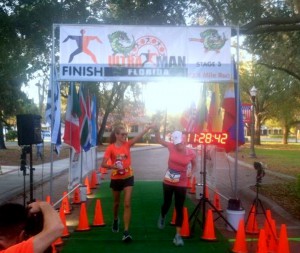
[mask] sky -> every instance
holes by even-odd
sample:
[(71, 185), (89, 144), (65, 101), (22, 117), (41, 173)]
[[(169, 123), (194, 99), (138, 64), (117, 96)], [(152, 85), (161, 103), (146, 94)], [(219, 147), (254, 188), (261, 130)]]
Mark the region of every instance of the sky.
[(169, 114), (181, 114), (182, 112), (190, 107), (192, 103), (198, 104), (198, 101), (202, 87), (202, 84), (198, 82), (190, 82), (186, 80), (172, 80), (165, 82), (161, 82), (149, 83), (144, 86), (143, 93), (145, 105), (147, 113), (152, 114), (159, 110), (167, 110)]

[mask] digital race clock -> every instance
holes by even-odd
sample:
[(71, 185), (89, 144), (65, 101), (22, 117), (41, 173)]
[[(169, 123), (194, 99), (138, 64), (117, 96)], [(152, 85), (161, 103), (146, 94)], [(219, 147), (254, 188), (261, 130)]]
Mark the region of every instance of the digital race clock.
[(187, 143), (192, 144), (199, 144), (218, 145), (225, 145), (227, 141), (228, 137), (228, 133), (220, 132), (202, 132), (200, 133), (188, 133), (186, 134), (187, 138)]

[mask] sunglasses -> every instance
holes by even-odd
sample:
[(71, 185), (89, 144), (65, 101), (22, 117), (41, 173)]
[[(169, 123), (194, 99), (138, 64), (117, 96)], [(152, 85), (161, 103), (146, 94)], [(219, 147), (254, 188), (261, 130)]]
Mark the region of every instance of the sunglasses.
[(119, 133), (119, 135), (121, 135), (123, 137), (127, 136), (129, 134), (127, 133)]

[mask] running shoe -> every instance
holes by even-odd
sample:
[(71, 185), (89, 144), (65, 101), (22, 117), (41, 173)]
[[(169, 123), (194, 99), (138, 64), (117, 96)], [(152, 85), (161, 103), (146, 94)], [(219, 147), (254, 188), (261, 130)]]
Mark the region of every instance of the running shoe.
[(161, 214), (160, 214), (157, 224), (157, 225), (159, 229), (164, 229), (165, 225), (165, 220), (162, 216)]
[(119, 219), (115, 220), (114, 219), (112, 226), (112, 232), (116, 233), (119, 232), (119, 222), (120, 224)]
[(173, 243), (177, 246), (184, 246), (184, 243), (182, 237), (178, 234), (176, 234), (173, 240)]
[(132, 241), (132, 237), (129, 233), (128, 231), (124, 231), (122, 239), (122, 241), (128, 243), (126, 242), (131, 242)]

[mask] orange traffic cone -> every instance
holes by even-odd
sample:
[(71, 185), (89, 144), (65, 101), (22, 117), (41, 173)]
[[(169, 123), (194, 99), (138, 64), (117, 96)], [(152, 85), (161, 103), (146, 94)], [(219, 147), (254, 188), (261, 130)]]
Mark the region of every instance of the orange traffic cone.
[(203, 234), (201, 238), (204, 240), (212, 241), (216, 240), (215, 232), (214, 227), (213, 214), (211, 209), (208, 209), (205, 221), (205, 224)]
[(90, 188), (92, 189), (96, 189), (97, 188), (96, 184), (97, 186), (97, 177), (96, 172), (97, 171), (93, 170), (91, 176), (91, 183)]
[(47, 195), (46, 198), (46, 202), (50, 204), (51, 205), (52, 205), (51, 200), (51, 199), (50, 195)]
[(264, 253), (268, 252), (266, 238), (265, 230), (264, 229), (260, 229), (259, 237), (258, 242), (257, 252), (255, 253)]
[(277, 237), (276, 228), (276, 224), (274, 219), (272, 219), (270, 223), (270, 227), (269, 234), (267, 234), (267, 240), (268, 252), (271, 253), (275, 253), (277, 250)]
[(81, 203), (80, 212), (79, 221), (77, 229), (74, 231), (85, 231), (90, 230), (90, 228), (89, 224), (86, 210), (86, 206), (85, 203)]
[(60, 217), (62, 222), (64, 226), (64, 231), (63, 229), (62, 237), (69, 237), (70, 234), (67, 227), (66, 223), (66, 219), (63, 207), (61, 205), (59, 212)]
[(207, 185), (205, 185), (205, 198), (208, 199), (209, 199), (209, 189)]
[(191, 188), (191, 178), (189, 176), (187, 179), (187, 188)]
[(97, 198), (96, 203), (94, 214), (94, 218), (92, 226), (104, 226), (106, 225), (103, 218), (102, 208), (100, 199), (98, 199)]
[(185, 238), (190, 237), (190, 233), (189, 220), (188, 211), (187, 207), (183, 207), (183, 223), (181, 229), (180, 235)]
[(79, 187), (77, 187), (74, 192), (73, 199), (73, 204), (80, 204), (81, 202), (80, 191)]
[(91, 194), (90, 185), (89, 179), (88, 176), (86, 176), (84, 185), (86, 186), (86, 194), (89, 195)]
[(196, 193), (196, 179), (195, 175), (192, 179), (191, 188), (189, 192), (189, 193), (194, 194)]
[(56, 246), (62, 245), (63, 243), (63, 241), (61, 237), (60, 237), (55, 241), (54, 241), (53, 245)]
[(221, 206), (220, 198), (218, 192), (216, 191), (214, 195), (214, 205), (218, 211), (223, 211), (222, 207)]
[(175, 225), (176, 221), (176, 209), (174, 208), (171, 221), (170, 223), (171, 225)]
[(233, 247), (232, 252), (237, 253), (246, 253), (248, 252), (247, 248), (245, 232), (244, 225), (244, 221), (242, 218), (239, 222), (238, 228), (236, 236), (236, 239)]
[(55, 247), (54, 243), (51, 244), (51, 249), (52, 249), (51, 253), (57, 253), (56, 246)]
[(280, 230), (279, 240), (277, 249), (277, 253), (290, 253), (290, 250), (288, 240), (286, 226), (285, 224), (282, 224)]
[(61, 203), (61, 207), (63, 208), (65, 214), (70, 214), (71, 212), (71, 210), (68, 197), (67, 192), (64, 192), (63, 195), (63, 199)]
[(249, 216), (246, 226), (246, 233), (253, 234), (258, 234), (259, 232), (258, 226), (256, 218), (256, 209), (255, 205), (251, 205), (253, 206), (251, 207)]

